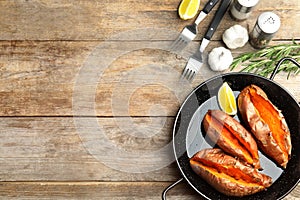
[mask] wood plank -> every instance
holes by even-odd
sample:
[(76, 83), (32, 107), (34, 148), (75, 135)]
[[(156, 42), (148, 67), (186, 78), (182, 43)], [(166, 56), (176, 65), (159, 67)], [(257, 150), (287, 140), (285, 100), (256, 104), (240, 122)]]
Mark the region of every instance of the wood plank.
[[(202, 82), (217, 74), (204, 65), (192, 84), (186, 83), (182, 84), (178, 80), (188, 58), (198, 48), (198, 43), (194, 42), (180, 54), (170, 53), (167, 49), (171, 43), (166, 41), (129, 41), (120, 43), (116, 41), (102, 42), (58, 42), (48, 41), (44, 42), (30, 41), (16, 42), (2, 41), (0, 51), (0, 107), (1, 105), (0, 116), (70, 116), (74, 115), (87, 116), (103, 116), (175, 116), (180, 105), (192, 89)], [(300, 77), (296, 76), (286, 80), (286, 74), (281, 74), (276, 77), (276, 81), (288, 89), (299, 102), (300, 96), (300, 89), (298, 85)], [(242, 48), (232, 51), (234, 56), (247, 51), (254, 51), (249, 44)], [(223, 46), (221, 42), (215, 41), (208, 46), (207, 53), (214, 47)], [(291, 41), (272, 41), (271, 45)], [(81, 106), (75, 108), (80, 102)], [(76, 108), (81, 108), (77, 113)]]
[[(101, 118), (97, 119), (89, 118), (82, 118), (87, 124), (84, 129), (88, 132), (81, 133), (80, 127), (75, 126), (76, 119), (72, 118), (49, 118), (45, 117), (23, 118), (9, 118), (5, 117), (0, 119), (0, 181), (34, 181), (38, 180), (49, 181), (79, 181), (90, 180), (113, 181), (175, 181), (180, 175), (177, 165), (172, 164), (174, 160), (171, 140), (172, 136), (173, 118), (122, 118), (118, 119), (112, 118)], [(101, 153), (95, 154), (95, 150), (100, 149), (96, 146), (92, 146), (88, 140), (93, 141), (99, 146), (103, 140), (107, 140), (107, 145), (101, 146), (101, 149), (106, 148)], [(102, 128), (102, 132), (96, 132), (93, 125), (88, 124), (95, 119)], [(125, 124), (134, 127), (134, 129), (126, 129)], [(113, 144), (113, 148), (108, 147)], [(133, 125), (130, 121), (134, 121)]]
[[(114, 34), (125, 31), (148, 28), (147, 37), (150, 35), (155, 39), (157, 34), (161, 35), (160, 40), (168, 40), (175, 36), (167, 33), (161, 34), (159, 28), (180, 31), (187, 24), (191, 23), (193, 20), (184, 21), (178, 18), (177, 9), (180, 1), (176, 0), (166, 1), (163, 2), (158, 0), (150, 1), (142, 1), (138, 0), (126, 1), (114, 1), (108, 0), (104, 1), (88, 0), (78, 2), (74, 4), (67, 0), (60, 1), (60, 3), (54, 0), (48, 1), (29, 1), (18, 0), (14, 1), (0, 1), (0, 11), (2, 14), (0, 17), (0, 40), (104, 40), (114, 35), (114, 39), (124, 39), (126, 38), (119, 38)], [(248, 20), (242, 24), (252, 27), (255, 22), (258, 15), (264, 11), (276, 11), (280, 16), (282, 20), (282, 30), (276, 36), (277, 39), (288, 39), (292, 38), (299, 39), (299, 29), (293, 27), (300, 27), (299, 17), (300, 15), (300, 9), (299, 0), (294, 0), (288, 1), (280, 0), (275, 3), (268, 1), (261, 1)], [(224, 30), (230, 26), (237, 23), (226, 14), (225, 19), (220, 26), (214, 39), (219, 39)], [(211, 20), (212, 14), (199, 27), (200, 35), (204, 34), (206, 28), (201, 27), (208, 27), (208, 24)], [(126, 39), (131, 39), (137, 38), (132, 33), (131, 37), (127, 35)], [(207, 0), (201, 1), (201, 9), (207, 1)]]
[[(160, 199), (162, 192), (171, 182), (109, 182), (111, 183), (103, 182), (0, 182), (0, 197), (12, 199), (52, 199), (78, 199), (82, 200), (89, 199), (120, 199), (118, 200), (125, 199)], [(200, 200), (204, 199), (197, 193), (186, 183), (181, 183), (167, 193), (168, 199), (176, 199), (180, 200), (185, 199), (192, 200), (196, 199)], [(300, 188), (298, 185), (289, 195), (284, 198), (284, 200), (295, 200), (299, 198), (300, 194)]]
[[(18, 183), (0, 183), (0, 197), (15, 199), (19, 198), (34, 199), (38, 198), (41, 199), (49, 199), (53, 198), (58, 199), (104, 199), (141, 199), (160, 199), (164, 188), (167, 187), (170, 182), (127, 182), (109, 183), (105, 182), (79, 183)], [(198, 195), (186, 184), (180, 184), (167, 195), (172, 199), (203, 199)]]

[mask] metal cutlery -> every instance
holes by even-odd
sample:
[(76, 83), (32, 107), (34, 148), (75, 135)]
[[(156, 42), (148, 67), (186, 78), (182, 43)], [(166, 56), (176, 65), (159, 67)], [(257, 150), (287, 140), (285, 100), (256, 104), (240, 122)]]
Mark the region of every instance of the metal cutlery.
[(231, 2), (231, 0), (222, 0), (222, 1), (205, 35), (201, 43), (200, 47), (189, 59), (182, 74), (181, 78), (185, 78), (189, 81), (192, 81), (196, 74), (197, 74), (203, 63), (203, 53), (208, 44), (209, 44), (210, 40), (215, 32), (222, 19), (228, 8)]
[(201, 11), (193, 24), (185, 26), (181, 33), (176, 40), (172, 43), (171, 48), (172, 50), (176, 51), (180, 51), (188, 45), (190, 41), (191, 41), (196, 37), (198, 30), (197, 32), (197, 27), (199, 24), (207, 15), (217, 3), (220, 0), (209, 0), (211, 1), (207, 2), (202, 11)]

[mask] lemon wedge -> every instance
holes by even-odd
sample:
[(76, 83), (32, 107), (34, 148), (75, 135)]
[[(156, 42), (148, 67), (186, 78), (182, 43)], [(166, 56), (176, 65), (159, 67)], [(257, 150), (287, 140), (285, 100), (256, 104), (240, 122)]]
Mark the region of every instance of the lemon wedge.
[(228, 84), (227, 82), (224, 82), (218, 91), (218, 100), (220, 108), (226, 113), (230, 115), (234, 115), (237, 114), (237, 109), (236, 100), (234, 94), (232, 90)]
[(180, 18), (184, 20), (191, 19), (197, 14), (200, 4), (200, 0), (182, 0), (182, 3), (181, 1), (178, 11), (178, 15), (179, 13)]

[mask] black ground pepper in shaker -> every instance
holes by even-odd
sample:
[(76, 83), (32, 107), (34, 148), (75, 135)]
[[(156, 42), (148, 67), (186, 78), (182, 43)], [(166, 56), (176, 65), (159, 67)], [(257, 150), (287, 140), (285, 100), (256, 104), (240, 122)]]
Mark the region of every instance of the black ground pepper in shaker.
[(280, 20), (279, 16), (272, 12), (265, 12), (261, 14), (260, 14), (254, 27), (251, 33), (250, 34), (250, 43), (254, 48), (258, 48), (258, 49), (266, 47), (268, 44), (272, 39), (277, 31), (279, 30), (280, 26)]
[(250, 16), (251, 12), (255, 6), (256, 6), (259, 1), (260, 0), (234, 0), (234, 1), (230, 9), (230, 14), (233, 19), (237, 21), (241, 21), (246, 19)]

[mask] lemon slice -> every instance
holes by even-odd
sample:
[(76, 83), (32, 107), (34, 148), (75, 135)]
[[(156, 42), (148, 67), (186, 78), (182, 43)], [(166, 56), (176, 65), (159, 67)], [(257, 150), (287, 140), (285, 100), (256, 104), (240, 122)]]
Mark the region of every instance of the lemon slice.
[(218, 92), (218, 100), (220, 108), (226, 113), (230, 115), (234, 115), (237, 114), (237, 109), (236, 100), (234, 94), (232, 90), (228, 84), (227, 82), (224, 82), (220, 88)]
[(182, 1), (179, 7), (178, 11), (180, 18), (184, 20), (191, 19), (197, 14), (200, 4), (200, 0), (182, 0)]

